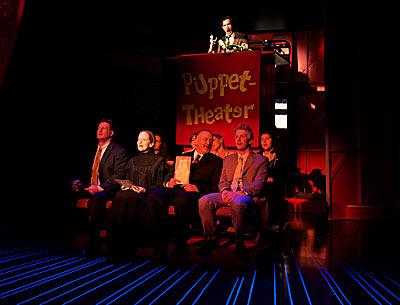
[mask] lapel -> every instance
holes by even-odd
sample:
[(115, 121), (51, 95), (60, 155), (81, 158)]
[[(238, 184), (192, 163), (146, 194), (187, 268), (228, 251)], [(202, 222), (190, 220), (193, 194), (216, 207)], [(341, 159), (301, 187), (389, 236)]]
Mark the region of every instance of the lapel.
[(250, 167), (254, 161), (255, 159), (255, 153), (252, 151), (250, 151), (249, 155), (243, 167), (242, 174), (242, 176), (245, 175), (246, 172)]
[(112, 141), (107, 147), (101, 159), (99, 168), (102, 168), (109, 157), (111, 153), (112, 149), (113, 142), (112, 144)]
[(183, 153), (182, 155), (185, 156), (190, 156), (191, 158), (191, 163), (193, 161), (194, 155), (194, 150), (192, 151)]
[(205, 153), (205, 155), (204, 153), (201, 159), (200, 158), (199, 164), (202, 163), (203, 159), (205, 162), (208, 158), (209, 153)]

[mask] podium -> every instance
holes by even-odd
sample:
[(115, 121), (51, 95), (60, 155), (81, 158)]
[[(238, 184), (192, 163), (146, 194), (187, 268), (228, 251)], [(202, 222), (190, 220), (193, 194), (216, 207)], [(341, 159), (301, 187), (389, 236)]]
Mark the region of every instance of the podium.
[(176, 106), (176, 144), (183, 146), (189, 145), (188, 140), (193, 133), (206, 128), (213, 133), (222, 134), (227, 147), (234, 147), (234, 128), (240, 124), (247, 124), (252, 128), (255, 138), (253, 142), (253, 147), (258, 147), (258, 137), (260, 128), (265, 127), (265, 118), (267, 118), (268, 106), (274, 99), (275, 91), (275, 67), (279, 65), (288, 65), (287, 61), (273, 51), (241, 51), (243, 52), (223, 53), (186, 54), (172, 58), (172, 79), (174, 83), (170, 85), (173, 89), (172, 99)]

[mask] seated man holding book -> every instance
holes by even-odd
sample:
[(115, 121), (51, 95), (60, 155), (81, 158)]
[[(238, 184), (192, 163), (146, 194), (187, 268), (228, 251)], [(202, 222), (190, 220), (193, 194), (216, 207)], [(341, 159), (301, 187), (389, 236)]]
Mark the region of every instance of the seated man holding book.
[[(181, 258), (187, 258), (188, 253), (187, 246), (187, 241), (189, 237), (190, 225), (195, 218), (199, 220), (197, 200), (204, 195), (218, 190), (218, 183), (222, 168), (222, 159), (210, 152), (212, 144), (212, 133), (208, 130), (200, 130), (197, 134), (195, 141), (196, 145), (193, 151), (182, 154), (183, 158), (177, 157), (175, 172), (167, 175), (164, 184), (164, 188), (154, 189), (149, 192), (147, 199), (147, 219), (146, 224), (153, 237), (155, 244), (160, 250), (162, 254), (166, 255), (166, 220), (168, 216), (168, 207), (173, 202), (175, 210), (176, 230), (176, 245), (175, 252)], [(185, 157), (190, 159), (188, 163)]]

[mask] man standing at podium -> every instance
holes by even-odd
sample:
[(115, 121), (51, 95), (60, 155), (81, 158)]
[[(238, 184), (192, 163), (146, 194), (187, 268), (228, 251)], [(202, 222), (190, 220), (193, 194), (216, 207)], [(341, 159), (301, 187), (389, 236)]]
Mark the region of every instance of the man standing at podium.
[[(236, 50), (229, 47), (234, 46), (243, 48), (248, 49), (248, 39), (246, 35), (242, 33), (233, 31), (232, 18), (229, 16), (223, 16), (220, 21), (220, 25), (225, 32), (225, 36), (218, 40), (217, 54), (218, 53), (232, 52)], [(210, 39), (210, 43), (212, 43), (213, 39)], [(210, 51), (212, 49), (210, 45)]]

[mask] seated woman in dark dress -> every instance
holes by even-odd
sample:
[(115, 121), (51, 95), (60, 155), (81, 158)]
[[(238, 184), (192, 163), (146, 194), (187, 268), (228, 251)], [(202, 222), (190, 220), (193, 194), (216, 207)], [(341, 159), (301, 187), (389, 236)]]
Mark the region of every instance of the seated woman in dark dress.
[(144, 236), (143, 227), (142, 223), (144, 219), (144, 215), (146, 203), (146, 194), (150, 189), (161, 186), (167, 171), (166, 160), (161, 156), (154, 154), (155, 135), (149, 131), (141, 131), (138, 136), (137, 146), (139, 153), (128, 161), (126, 172), (126, 179), (133, 183), (123, 184), (120, 191), (114, 197), (112, 206), (109, 213), (107, 222), (108, 226), (108, 241), (107, 250), (110, 255), (114, 257), (128, 257), (135, 254), (136, 247), (139, 242), (139, 238)]
[(260, 140), (261, 149), (259, 153), (268, 159), (268, 177), (265, 183), (265, 191), (268, 202), (268, 219), (264, 219), (264, 224), (272, 228), (283, 225), (287, 219), (288, 210), (287, 209), (287, 205), (284, 199), (286, 172), (285, 164), (281, 155), (276, 149), (273, 134), (271, 131), (266, 131), (261, 133)]

